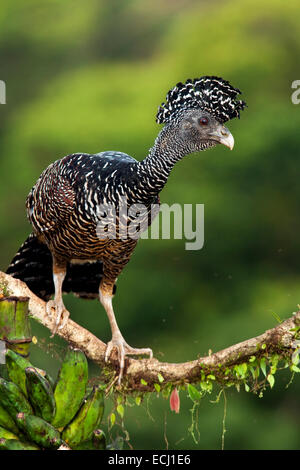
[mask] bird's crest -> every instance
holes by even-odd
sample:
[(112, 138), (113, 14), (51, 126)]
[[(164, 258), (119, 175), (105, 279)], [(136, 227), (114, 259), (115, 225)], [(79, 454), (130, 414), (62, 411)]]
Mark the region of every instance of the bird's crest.
[(240, 90), (231, 86), (229, 82), (219, 77), (211, 76), (202, 76), (204, 77), (193, 79), (188, 79), (184, 84), (180, 82), (166, 94), (166, 102), (159, 107), (156, 118), (156, 122), (161, 124), (170, 122), (175, 120), (182, 111), (189, 109), (199, 108), (211, 113), (221, 124), (235, 117), (240, 117), (240, 110), (243, 110), (246, 105), (244, 101), (235, 99), (237, 95), (242, 93)]

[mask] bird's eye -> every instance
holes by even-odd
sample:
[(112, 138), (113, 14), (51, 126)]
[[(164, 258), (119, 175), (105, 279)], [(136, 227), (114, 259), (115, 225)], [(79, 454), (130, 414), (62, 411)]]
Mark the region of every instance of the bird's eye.
[(199, 124), (203, 126), (209, 125), (208, 124), (208, 118), (206, 117), (201, 117), (199, 120)]

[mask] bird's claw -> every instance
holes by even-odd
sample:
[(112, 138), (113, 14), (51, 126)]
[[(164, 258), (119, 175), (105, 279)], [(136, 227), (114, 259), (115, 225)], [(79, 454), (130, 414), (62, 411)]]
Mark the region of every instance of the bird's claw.
[(125, 363), (125, 357), (128, 355), (148, 355), (151, 360), (154, 354), (150, 348), (134, 348), (128, 345), (122, 336), (117, 336), (112, 338), (112, 339), (107, 345), (105, 356), (105, 362), (108, 362), (110, 356), (113, 349), (117, 348), (120, 370), (118, 380), (118, 384), (120, 386), (123, 375)]
[(63, 329), (67, 322), (70, 315), (70, 313), (66, 309), (63, 303), (57, 303), (53, 300), (49, 300), (46, 304), (46, 312), (49, 318), (52, 320), (54, 315), (54, 326), (52, 330), (52, 333), (51, 338), (55, 335), (57, 331)]

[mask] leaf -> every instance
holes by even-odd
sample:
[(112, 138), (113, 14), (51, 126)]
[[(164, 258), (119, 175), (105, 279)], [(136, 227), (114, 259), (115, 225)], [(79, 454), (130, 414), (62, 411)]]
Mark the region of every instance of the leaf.
[(140, 381), (142, 385), (143, 385), (147, 386), (147, 382), (143, 379), (140, 380)]
[(190, 384), (189, 383), (187, 387), (189, 396), (194, 403), (199, 403), (201, 399), (201, 394), (196, 387)]
[(174, 412), (179, 413), (180, 407), (180, 401), (179, 394), (177, 388), (174, 388), (170, 396), (170, 407), (171, 411), (176, 411)]
[(163, 398), (167, 399), (167, 397), (168, 399), (171, 392), (172, 388), (172, 384), (170, 383), (168, 383), (162, 390), (162, 394)]
[(158, 372), (157, 376), (160, 383), (162, 383), (164, 381), (164, 377), (159, 373)]
[(114, 413), (111, 413), (110, 418), (110, 422), (112, 427), (115, 423), (116, 417)]
[(122, 404), (119, 404), (117, 407), (117, 411), (118, 413), (121, 417), (122, 419), (124, 416), (124, 408)]
[(137, 404), (138, 407), (141, 403), (141, 396), (137, 396), (135, 399), (135, 403)]
[(157, 393), (161, 392), (160, 391), (160, 385), (156, 383), (155, 382), (154, 387)]
[(117, 404), (121, 404), (123, 400), (123, 399), (122, 395), (118, 395), (117, 398)]
[(274, 376), (271, 374), (270, 373), (267, 377), (267, 379), (269, 383), (271, 388), (273, 388), (275, 381)]
[[(213, 383), (210, 381), (204, 382), (206, 381), (201, 381), (200, 384), (200, 386), (202, 390), (210, 393), (212, 391), (213, 387)], [(196, 390), (198, 391), (197, 388)]]
[(271, 357), (271, 361), (270, 374), (274, 375), (275, 374), (277, 370), (277, 366), (279, 361), (279, 355), (275, 354)]
[(263, 357), (260, 361), (260, 367), (264, 375), (265, 377), (266, 375), (266, 359), (264, 358)]
[(295, 351), (292, 355), (292, 362), (296, 367), (299, 362), (299, 350)]
[(260, 372), (259, 367), (255, 366), (257, 367), (254, 367), (250, 366), (249, 368), (253, 377), (253, 379), (257, 379), (259, 376)]
[(245, 363), (241, 363), (243, 364), (239, 364), (234, 367), (234, 369), (235, 369), (237, 373), (240, 378), (244, 378), (247, 372), (247, 364)]

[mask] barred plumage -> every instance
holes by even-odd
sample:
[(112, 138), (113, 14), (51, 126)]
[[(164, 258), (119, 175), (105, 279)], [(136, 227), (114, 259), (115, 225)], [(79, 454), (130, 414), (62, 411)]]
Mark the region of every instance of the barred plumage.
[(192, 80), (188, 79), (184, 84), (180, 82), (166, 94), (166, 103), (162, 103), (157, 112), (156, 121), (159, 123), (166, 123), (176, 119), (177, 115), (184, 110), (196, 108), (201, 109), (210, 113), (220, 122), (224, 123), (232, 118), (240, 116), (240, 110), (243, 110), (246, 104), (243, 100), (236, 100), (236, 96), (242, 92), (238, 89), (231, 86), (229, 82), (219, 77), (213, 76), (206, 76)]
[[(159, 134), (147, 157), (139, 162), (125, 153), (110, 151), (95, 154), (75, 153), (56, 161), (46, 168), (29, 194), (26, 202), (27, 214), (34, 231), (24, 243), (8, 268), (8, 273), (27, 282), (32, 291), (46, 300), (54, 293), (54, 299), (47, 302), (47, 312), (57, 311), (53, 332), (65, 325), (69, 314), (63, 305), (62, 292), (73, 292), (81, 297), (92, 298), (98, 295), (108, 315), (112, 332), (112, 339), (108, 344), (106, 355), (107, 361), (113, 348), (117, 347), (120, 363), (119, 382), (122, 376), (126, 354), (153, 354), (149, 348), (136, 349), (129, 346), (122, 336), (113, 313), (112, 300), (117, 278), (129, 260), (138, 240), (130, 231), (127, 239), (123, 235), (138, 215), (143, 230), (150, 224), (150, 208), (152, 204), (159, 204), (159, 194), (164, 186), (175, 163), (185, 155), (210, 148), (220, 143), (233, 148), (233, 137), (223, 123), (227, 120), (237, 116), (246, 103), (234, 100), (239, 90), (232, 87), (227, 81), (214, 77), (204, 77), (175, 86), (167, 95), (167, 103), (160, 106), (156, 121), (166, 124)], [(127, 212), (135, 204), (143, 204), (144, 208), (140, 214)], [(120, 209), (125, 200), (125, 217)]]

